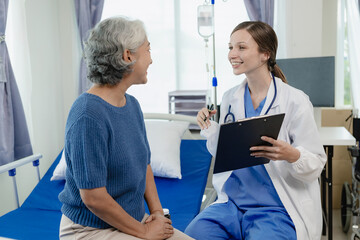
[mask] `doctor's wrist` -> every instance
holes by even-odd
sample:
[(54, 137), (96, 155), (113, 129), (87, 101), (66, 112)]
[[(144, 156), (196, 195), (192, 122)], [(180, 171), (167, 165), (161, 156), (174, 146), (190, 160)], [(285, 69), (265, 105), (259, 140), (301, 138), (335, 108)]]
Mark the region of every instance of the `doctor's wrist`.
[(288, 162), (293, 163), (297, 161), (300, 157), (301, 155), (299, 150), (295, 148), (293, 148), (293, 150), (289, 159), (288, 158)]

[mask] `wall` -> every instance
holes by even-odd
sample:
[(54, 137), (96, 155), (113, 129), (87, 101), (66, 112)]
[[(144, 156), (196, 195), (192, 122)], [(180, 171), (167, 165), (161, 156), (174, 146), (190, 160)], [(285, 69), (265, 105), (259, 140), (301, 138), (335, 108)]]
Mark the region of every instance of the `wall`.
[(300, 1), (292, 0), (288, 1), (284, 0), (280, 0), (285, 6), (285, 25), (287, 42), (286, 43), (286, 54), (288, 58), (309, 57), (322, 56), (322, 32), (323, 24), (322, 15), (323, 11), (322, 6), (322, 0), (308, 0)]
[(322, 35), (321, 33), (322, 41), (321, 48), (323, 57), (324, 56), (335, 56), (336, 54), (337, 34), (337, 4), (338, 0), (325, 0), (327, 1), (323, 1), (322, 8), (322, 24)]
[[(283, 52), (280, 48), (286, 48), (285, 53), (283, 57), (292, 58), (326, 56), (332, 56), (336, 55), (336, 48), (337, 4), (337, 0), (305, 0), (301, 1), (293, 0), (277, 0), (277, 12), (281, 19), (276, 23), (275, 29), (286, 30), (286, 36), (280, 37), (279, 44), (279, 51)], [(280, 42), (284, 37), (288, 40), (285, 42)]]

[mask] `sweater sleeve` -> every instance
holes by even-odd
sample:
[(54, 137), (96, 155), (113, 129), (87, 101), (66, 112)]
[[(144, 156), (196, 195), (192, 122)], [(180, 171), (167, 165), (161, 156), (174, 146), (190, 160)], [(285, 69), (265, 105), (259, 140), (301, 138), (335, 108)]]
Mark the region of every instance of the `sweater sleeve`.
[(66, 136), (66, 144), (67, 164), (69, 167), (70, 172), (75, 181), (77, 188), (82, 189), (89, 189), (102, 187), (106, 186), (107, 174), (107, 167), (108, 151), (106, 151), (108, 147), (107, 141), (106, 132), (95, 120), (89, 117), (83, 116), (78, 119), (70, 128)]

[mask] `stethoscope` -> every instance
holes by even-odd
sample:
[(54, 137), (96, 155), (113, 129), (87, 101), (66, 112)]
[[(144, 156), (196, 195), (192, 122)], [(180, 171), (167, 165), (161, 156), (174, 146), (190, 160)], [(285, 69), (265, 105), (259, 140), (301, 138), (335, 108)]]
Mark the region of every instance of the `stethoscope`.
[[(236, 122), (235, 121), (235, 117), (233, 113), (231, 111), (231, 105), (229, 105), (228, 112), (225, 117), (224, 119), (224, 123)], [(269, 106), (264, 115), (266, 115), (268, 113), (272, 106), (276, 98), (277, 94), (277, 89), (275, 80), (274, 75), (275, 74), (271, 73), (272, 74), (272, 78), (274, 83), (274, 96)]]

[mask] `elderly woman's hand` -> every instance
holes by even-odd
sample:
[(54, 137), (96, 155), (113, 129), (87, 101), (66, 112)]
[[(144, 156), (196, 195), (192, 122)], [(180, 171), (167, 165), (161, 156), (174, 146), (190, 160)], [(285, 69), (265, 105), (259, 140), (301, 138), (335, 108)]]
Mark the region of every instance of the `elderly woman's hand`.
[(154, 216), (151, 221), (147, 222), (145, 222), (145, 239), (157, 240), (158, 239), (167, 239), (171, 237), (174, 233), (174, 228), (173, 228), (171, 220), (163, 216), (155, 215)]
[(152, 221), (158, 217), (163, 217), (164, 215), (163, 211), (153, 211), (155, 212), (151, 213), (145, 221), (145, 223), (148, 223)]
[(198, 124), (201, 129), (207, 128), (211, 125), (209, 120), (212, 116), (216, 114), (217, 110), (210, 110), (206, 108), (202, 108), (198, 113), (197, 116), (197, 120)]

